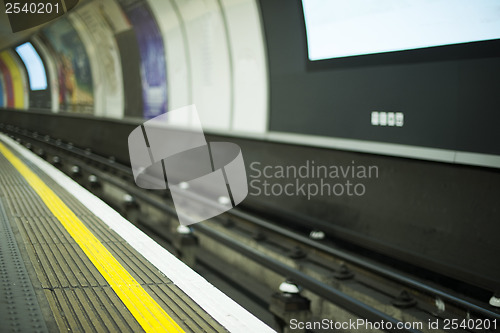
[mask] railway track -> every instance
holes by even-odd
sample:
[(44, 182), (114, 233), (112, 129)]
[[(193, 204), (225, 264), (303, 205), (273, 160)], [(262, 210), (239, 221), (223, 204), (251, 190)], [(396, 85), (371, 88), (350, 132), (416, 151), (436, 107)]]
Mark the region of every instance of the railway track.
[[(304, 289), (303, 295), (314, 303), (323, 302), (333, 305), (312, 309), (312, 315), (319, 318), (328, 316), (332, 309), (340, 308), (360, 318), (365, 318), (375, 322), (391, 322), (395, 328), (400, 322), (422, 322), (422, 330), (411, 328), (404, 330), (409, 332), (424, 331), (429, 322), (436, 320), (442, 324), (452, 320), (496, 320), (500, 325), (500, 314), (498, 310), (488, 305), (486, 301), (465, 296), (461, 292), (430, 282), (428, 278), (413, 276), (396, 268), (369, 258), (351, 249), (347, 250), (334, 239), (322, 237), (321, 230), (312, 230), (311, 234), (291, 228), (241, 209), (235, 208), (205, 223), (193, 225), (194, 236), (200, 238), (196, 258), (205, 268), (238, 286), (239, 290), (264, 308), (270, 304), (269, 296), (273, 283), (279, 278), (291, 281)], [(112, 206), (148, 232), (180, 252), (174, 236), (177, 214), (170, 199), (168, 191), (158, 192), (143, 190), (135, 186), (130, 168), (117, 162), (112, 156), (100, 156), (93, 153), (91, 148), (78, 147), (49, 136), (8, 125), (0, 124), (0, 130), (9, 135), (41, 157), (78, 180), (81, 184), (100, 196)], [(244, 259), (238, 270), (238, 278), (221, 268), (220, 262), (231, 263), (233, 255)], [(265, 278), (257, 284), (252, 282), (258, 279), (244, 269), (250, 264), (258, 266), (265, 276), (274, 275), (274, 278)], [(218, 253), (221, 248), (227, 249), (227, 254)], [(166, 218), (168, 226), (158, 221)], [(465, 328), (464, 331), (474, 332), (479, 330)]]

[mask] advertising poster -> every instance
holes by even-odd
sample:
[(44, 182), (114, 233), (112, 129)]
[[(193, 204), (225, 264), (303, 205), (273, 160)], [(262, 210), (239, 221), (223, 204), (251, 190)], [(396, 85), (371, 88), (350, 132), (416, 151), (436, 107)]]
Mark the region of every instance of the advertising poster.
[(14, 97), (12, 85), (12, 81), (11, 76), (9, 70), (5, 64), (0, 57), (0, 69), (3, 80), (2, 81), (3, 88), (2, 91), (2, 99), (3, 101), (5, 95), (5, 101), (1, 104), (7, 107), (14, 107)]
[(0, 70), (0, 107), (4, 107), (4, 91), (3, 76)]
[(139, 46), (140, 60), (140, 68), (142, 83), (143, 105), (143, 116), (148, 119), (167, 112), (167, 93), (165, 52), (160, 30), (148, 4), (143, 0), (123, 0), (119, 2), (123, 9), (134, 29)]
[(31, 42), (27, 42), (20, 45), (15, 48), (15, 52), (17, 53), (25, 68), (27, 73), (29, 86), (29, 105), (30, 109), (38, 109), (42, 110), (51, 108), (51, 94), (45, 66), (37, 50), (36, 50)]
[(94, 99), (93, 94), (93, 85), (91, 69), (88, 56), (83, 44), (76, 31), (67, 19), (63, 18), (43, 29), (43, 34), (54, 50), (57, 66), (59, 89), (59, 97), (60, 109), (64, 111), (75, 112), (93, 112)]
[(23, 80), (22, 75), (23, 75), (9, 51), (5, 51), (0, 54), (0, 63), (4, 63), (1, 65), (4, 76), (8, 78), (6, 82), (8, 101), (8, 107), (11, 107), (21, 109), (24, 107), (24, 102), (25, 90), (23, 84)]

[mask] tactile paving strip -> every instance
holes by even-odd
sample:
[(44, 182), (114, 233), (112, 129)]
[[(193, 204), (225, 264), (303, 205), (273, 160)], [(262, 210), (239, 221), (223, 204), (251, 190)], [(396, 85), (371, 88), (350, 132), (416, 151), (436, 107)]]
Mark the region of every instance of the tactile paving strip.
[(15, 238), (0, 198), (0, 332), (48, 332), (45, 322), (32, 285), (25, 267)]
[[(91, 332), (138, 332), (142, 329), (111, 288), (75, 242), (44, 204), (41, 199), (8, 161), (0, 153), (0, 195), (5, 197), (5, 207), (8, 207), (26, 246), (27, 253), (47, 300), (60, 332), (72, 331)], [(115, 233), (107, 227), (84, 206), (32, 163), (21, 157), (24, 163), (29, 167), (56, 193), (129, 272), (186, 332), (228, 332), (179, 289), (164, 275)]]

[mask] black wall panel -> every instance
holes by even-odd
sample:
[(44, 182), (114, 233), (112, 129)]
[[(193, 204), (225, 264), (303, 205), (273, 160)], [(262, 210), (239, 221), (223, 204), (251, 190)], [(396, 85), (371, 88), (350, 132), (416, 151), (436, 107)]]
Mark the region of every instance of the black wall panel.
[(120, 54), (121, 59), (122, 73), (123, 77), (124, 101), (125, 108), (124, 113), (125, 117), (134, 117), (143, 118), (142, 84), (140, 70), (140, 60), (139, 47), (133, 28), (115, 35), (116, 40)]
[(26, 76), (29, 100), (29, 108), (32, 110), (45, 110), (50, 112), (52, 107), (51, 84), (50, 85), (51, 79), (50, 74), (47, 68), (47, 64), (41, 52), (35, 47), (36, 50), (39, 54), (45, 68), (46, 77), (47, 83), (47, 88), (43, 90), (38, 90), (34, 91), (30, 89), (29, 78), (26, 66), (22, 60), (16, 52), (11, 53), (18, 59), (18, 63), (24, 67), (24, 71), (26, 74)]
[[(316, 62), (308, 62), (304, 19), (300, 0), (289, 1), (279, 0), (261, 0), (260, 4), (267, 44), (270, 76), (270, 112), (269, 127), (271, 131), (285, 132), (354, 139), (493, 154), (500, 154), (500, 132), (497, 125), (500, 121), (500, 93), (500, 41), (483, 42), (418, 50)], [(372, 111), (404, 112), (405, 122), (404, 127), (372, 126), (370, 115)]]

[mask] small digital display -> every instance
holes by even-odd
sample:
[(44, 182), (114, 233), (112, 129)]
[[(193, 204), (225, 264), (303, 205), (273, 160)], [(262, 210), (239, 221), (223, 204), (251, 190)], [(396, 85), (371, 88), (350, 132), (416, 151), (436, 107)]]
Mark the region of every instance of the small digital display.
[(43, 63), (39, 55), (31, 43), (28, 42), (16, 47), (16, 51), (26, 66), (29, 78), (30, 88), (32, 91), (39, 90), (45, 90), (47, 87), (47, 80), (45, 68)]
[(302, 0), (306, 27), (309, 60), (318, 60), (398, 51), (497, 39), (500, 38), (500, 1), (495, 0), (350, 0)]

